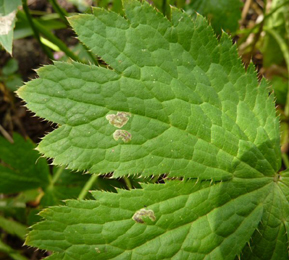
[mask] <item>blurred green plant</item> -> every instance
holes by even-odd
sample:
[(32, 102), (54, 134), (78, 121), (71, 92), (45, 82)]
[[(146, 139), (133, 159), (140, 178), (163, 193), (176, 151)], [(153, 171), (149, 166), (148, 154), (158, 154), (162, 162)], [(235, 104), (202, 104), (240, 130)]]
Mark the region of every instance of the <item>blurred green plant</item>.
[(12, 91), (16, 91), (19, 87), (23, 85), (23, 82), (20, 74), (18, 72), (17, 74), (18, 68), (18, 61), (12, 58), (8, 60), (8, 61), (4, 66), (2, 69), (0, 76), (0, 82), (3, 82), (8, 89)]
[(17, 9), (21, 4), (21, 0), (12, 0), (14, 1), (8, 0), (0, 0), (0, 43), (4, 48), (5, 50), (11, 54), (12, 54), (13, 31), (14, 25), (15, 25), (15, 21)]
[(197, 12), (206, 17), (214, 29), (217, 34), (220, 35), (222, 30), (227, 32), (234, 33), (239, 27), (238, 21), (241, 19), (241, 11), (243, 4), (240, 0), (230, 0), (229, 5), (227, 0), (192, 0), (185, 6), (185, 10), (189, 13), (194, 15), (196, 11)]

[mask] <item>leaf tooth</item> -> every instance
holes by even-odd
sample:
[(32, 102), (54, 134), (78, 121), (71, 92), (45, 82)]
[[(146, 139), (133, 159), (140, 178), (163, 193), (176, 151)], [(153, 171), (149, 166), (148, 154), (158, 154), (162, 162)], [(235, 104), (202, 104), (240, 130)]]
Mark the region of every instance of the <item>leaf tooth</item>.
[(249, 240), (247, 243), (250, 250), (252, 253), (252, 250)]
[[(257, 227), (256, 230), (262, 237), (263, 235)], [(262, 223), (262, 220), (261, 221)]]

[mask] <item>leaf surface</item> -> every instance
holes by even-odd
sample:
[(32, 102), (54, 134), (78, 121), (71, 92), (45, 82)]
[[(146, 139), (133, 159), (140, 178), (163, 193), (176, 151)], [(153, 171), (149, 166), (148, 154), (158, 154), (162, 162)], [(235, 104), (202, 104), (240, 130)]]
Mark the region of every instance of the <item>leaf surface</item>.
[(259, 85), (252, 65), (245, 71), (230, 40), (225, 33), (218, 42), (204, 18), (199, 15), (193, 19), (173, 7), (170, 21), (145, 2), (126, 0), (124, 4), (125, 17), (100, 9), (94, 9), (94, 13), (71, 17), (70, 21), (80, 40), (107, 64), (106, 68), (76, 63), (56, 63), (38, 70), (39, 77), (20, 89), (18, 93), (27, 103), (28, 107), (38, 115), (59, 124), (59, 128), (45, 137), (37, 148), (46, 156), (54, 159), (54, 164), (67, 165), (70, 169), (87, 170), (92, 173), (112, 173), (117, 176), (139, 173), (143, 176), (166, 174), (171, 177), (195, 178), (187, 181), (169, 181), (165, 184), (145, 185), (140, 189), (129, 191), (120, 190), (116, 193), (92, 192), (95, 199), (83, 201), (69, 200), (66, 206), (54, 207), (42, 211), (41, 215), (45, 220), (35, 225), (26, 240), (26, 244), (55, 252), (49, 259), (211, 259), (234, 259), (239, 256), (245, 259), (288, 259), (288, 173), (278, 173), (280, 166), (280, 133), (272, 95), (268, 94), (268, 84), (263, 80)]
[(244, 259), (271, 259), (277, 260), (282, 259), (286, 260), (289, 256), (288, 243), (289, 242), (288, 237), (289, 203), (288, 205), (289, 193), (289, 171), (287, 170), (279, 175), (279, 181), (274, 183), (274, 188), (272, 187), (267, 197), (262, 204), (268, 209), (264, 213), (262, 222), (260, 224), (258, 230), (256, 230), (252, 237), (250, 244), (244, 251), (243, 255)]
[[(194, 184), (191, 180), (186, 183), (174, 181), (157, 185), (145, 185), (143, 190), (135, 190), (129, 191), (119, 190), (119, 193), (93, 192), (96, 201), (67, 201), (67, 207), (55, 207), (47, 209), (41, 212), (41, 216), (45, 218), (43, 222), (36, 224), (25, 242), (30, 245), (56, 252), (50, 259), (156, 259), (219, 259), (234, 259), (236, 255), (240, 255), (242, 249), (258, 228), (262, 238), (263, 232), (258, 225), (265, 226), (268, 219), (278, 232), (274, 239), (266, 242), (275, 246), (280, 251), (275, 253), (282, 259), (288, 256), (286, 231), (275, 212), (271, 212), (270, 197), (274, 196), (270, 191), (276, 192), (281, 187), (276, 187), (269, 177), (255, 180), (237, 180), (218, 183), (212, 185), (208, 182)], [(156, 220), (152, 221), (147, 217), (143, 217), (144, 224), (132, 219), (142, 208), (153, 211)], [(270, 258), (271, 254), (265, 255), (271, 248), (263, 253), (263, 259), (278, 259)], [(288, 212), (283, 216), (286, 223), (288, 222)], [(282, 198), (281, 203), (288, 203), (287, 199)], [(260, 243), (257, 237), (256, 244)], [(261, 242), (259, 246), (263, 246)]]
[[(193, 21), (190, 17), (176, 9), (172, 9), (172, 17), (170, 22), (146, 3), (142, 5), (135, 1), (125, 1), (126, 18), (102, 9), (94, 9), (94, 15), (86, 14), (70, 18), (71, 25), (79, 35), (80, 40), (110, 66), (106, 68), (86, 65), (77, 63), (57, 63), (37, 70), (40, 78), (32, 81), (18, 91), (19, 95), (27, 102), (27, 106), (39, 116), (58, 123), (60, 127), (45, 137), (38, 147), (39, 151), (48, 157), (54, 158), (54, 164), (67, 165), (72, 169), (100, 173), (114, 172), (115, 176), (140, 173), (144, 175), (168, 173), (172, 176), (181, 176), (205, 179), (224, 180), (236, 176), (244, 178), (251, 177), (273, 176), (280, 166), (279, 125), (275, 115), (273, 98), (268, 96), (267, 83), (263, 80), (259, 86), (252, 66), (246, 73), (229, 38), (224, 34), (220, 42), (216, 40), (212, 30), (200, 15)], [(117, 120), (128, 120), (120, 127), (115, 123)]]

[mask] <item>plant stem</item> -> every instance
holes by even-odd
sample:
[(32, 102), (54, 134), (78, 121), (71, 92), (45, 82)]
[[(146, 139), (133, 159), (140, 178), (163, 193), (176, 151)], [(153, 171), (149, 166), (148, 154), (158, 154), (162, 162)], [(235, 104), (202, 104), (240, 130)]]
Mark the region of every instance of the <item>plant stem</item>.
[[(276, 41), (279, 45), (280, 48), (282, 52), (286, 63), (288, 74), (289, 76), (289, 54), (288, 45), (285, 41), (275, 30), (269, 29), (265, 29), (265, 31), (271, 35)], [(286, 101), (285, 109), (284, 110), (285, 116), (289, 117), (289, 81), (288, 83), (288, 87)]]
[(63, 171), (65, 168), (65, 166), (61, 166), (56, 172), (53, 176), (52, 181), (51, 180), (52, 185), (54, 185), (61, 175)]
[(50, 3), (55, 11), (56, 12), (58, 13), (60, 17), (68, 27), (69, 25), (69, 24), (66, 18), (67, 15), (68, 17), (68, 14), (65, 9), (61, 8), (58, 3), (57, 0), (49, 0)]
[(133, 188), (130, 180), (128, 177), (123, 177), (123, 181), (124, 180), (126, 185), (128, 189), (132, 189)]
[[(58, 46), (60, 50), (64, 52), (67, 56), (76, 61), (82, 62), (77, 55), (74, 54), (66, 45), (66, 44), (59, 39), (42, 25), (37, 21), (33, 19), (33, 23), (34, 23), (36, 29), (46, 38), (54, 44)], [(25, 20), (26, 17), (25, 16), (22, 12), (18, 12), (19, 17)], [(54, 59), (53, 56), (52, 59)]]
[[(263, 30), (263, 26), (264, 26), (265, 19), (264, 19), (263, 19), (259, 25), (258, 31), (257, 32), (254, 36), (253, 41), (251, 45), (252, 46), (251, 49), (250, 54), (249, 56), (251, 60), (252, 58), (254, 53), (255, 47), (260, 37)], [(264, 0), (264, 4), (263, 15), (264, 18), (266, 17), (266, 10), (267, 4), (267, 0)]]
[(79, 195), (78, 198), (78, 200), (81, 200), (85, 198), (88, 192), (92, 186), (98, 178), (98, 175), (95, 174), (94, 173), (86, 183)]
[(29, 9), (27, 4), (27, 0), (22, 0), (22, 3), (23, 9), (29, 24), (30, 24), (31, 27), (33, 32), (36, 39), (39, 43), (45, 54), (51, 59), (53, 59), (53, 56), (51, 51), (41, 42), (39, 34), (32, 17), (29, 11)]
[(14, 143), (14, 140), (13, 139), (7, 131), (3, 128), (1, 124), (0, 125), (0, 131), (5, 138), (12, 144)]
[(284, 164), (287, 170), (289, 167), (289, 159), (286, 153), (282, 153), (282, 155), (281, 153)]
[(243, 22), (245, 20), (250, 7), (252, 2), (252, 0), (246, 0), (242, 11), (241, 18)]
[[(66, 17), (68, 16), (68, 14), (65, 9), (61, 8), (58, 3), (57, 0), (49, 0), (53, 8), (59, 15), (64, 22), (69, 28), (70, 26), (70, 25)], [(97, 60), (96, 58), (89, 50), (85, 45), (81, 43), (82, 44), (93, 61), (95, 65), (99, 65)]]
[(238, 34), (246, 33), (246, 35), (239, 40), (239, 44), (244, 42), (248, 36), (249, 35), (257, 28), (261, 25), (261, 23), (264, 22), (277, 11), (282, 7), (288, 4), (289, 4), (289, 1), (287, 1), (277, 6), (264, 16), (264, 18), (262, 22), (255, 24), (252, 28), (248, 29), (240, 30), (235, 33)]
[(168, 1), (164, 0), (162, 2), (162, 11), (164, 16), (166, 16), (166, 8), (167, 2)]
[(267, 14), (266, 15), (264, 18), (265, 19), (267, 19), (271, 16), (282, 7), (289, 4), (289, 1), (286, 1), (277, 6), (273, 9)]

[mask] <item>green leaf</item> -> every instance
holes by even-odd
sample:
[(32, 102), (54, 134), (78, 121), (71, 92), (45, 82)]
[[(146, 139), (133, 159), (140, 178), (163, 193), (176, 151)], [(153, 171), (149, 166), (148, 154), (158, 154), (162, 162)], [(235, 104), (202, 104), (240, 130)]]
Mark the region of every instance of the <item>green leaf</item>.
[(40, 191), (38, 187), (37, 189), (32, 190), (28, 190), (20, 193), (16, 196), (4, 196), (4, 198), (0, 199), (0, 211), (6, 218), (10, 218), (10, 217), (18, 221), (18, 222), (25, 223), (27, 224), (26, 217), (27, 216), (26, 205), (27, 202), (36, 201), (38, 196), (40, 195)]
[(8, 0), (0, 0), (0, 43), (6, 50), (8, 53), (12, 54), (13, 31), (13, 30), (15, 23), (15, 18), (17, 9), (20, 4), (21, 6), (21, 0), (12, 0), (14, 1)]
[(6, 244), (4, 243), (0, 240), (0, 252), (4, 252), (5, 253), (11, 257), (11, 259), (16, 260), (27, 260), (29, 259), (23, 256), (18, 252)]
[(21, 191), (27, 190), (40, 187), (44, 187), (48, 184), (49, 180), (49, 171), (47, 163), (44, 158), (39, 158), (39, 154), (34, 150), (34, 144), (29, 140), (25, 141), (19, 134), (13, 134), (14, 144), (9, 143), (5, 138), (0, 136), (0, 180), (1, 178), (0, 187), (0, 193), (15, 193)]
[(17, 72), (18, 68), (18, 61), (14, 59), (9, 59), (9, 60), (5, 65), (2, 70), (2, 74), (6, 76), (12, 75), (12, 74)]
[(273, 91), (275, 98), (276, 96), (276, 103), (279, 104), (284, 105), (286, 104), (286, 100), (288, 88), (288, 79), (284, 77), (276, 75), (274, 75), (271, 80), (271, 82), (274, 92)]
[(82, 64), (57, 62), (53, 65), (43, 67), (38, 70), (40, 78), (32, 81), (17, 91), (27, 103), (27, 107), (40, 116), (59, 124), (59, 128), (46, 136), (38, 146), (38, 150), (47, 157), (54, 158), (54, 163), (76, 170), (86, 170), (92, 173), (105, 173), (114, 172), (114, 176), (141, 173), (145, 176), (167, 173), (171, 176), (181, 176), (204, 179), (225, 180), (233, 177), (250, 178), (266, 176), (273, 176), (280, 167), (280, 149), (279, 124), (275, 114), (274, 104), (272, 96), (268, 96), (267, 83), (263, 80), (259, 86), (254, 68), (250, 67), (246, 73), (228, 36), (224, 33), (219, 43), (215, 38), (212, 30), (200, 15), (193, 22), (189, 16), (173, 7), (171, 21), (167, 20), (146, 3), (142, 5), (136, 1), (125, 1), (126, 18), (99, 8), (94, 9), (94, 15), (87, 14), (71, 17), (70, 21), (81, 41), (108, 64), (109, 68), (90, 66)]
[[(67, 201), (67, 207), (55, 207), (47, 209), (41, 212), (41, 216), (45, 218), (43, 222), (36, 224), (26, 240), (27, 244), (56, 252), (50, 259), (155, 259), (156, 255), (160, 259), (234, 259), (236, 255), (240, 255), (245, 244), (250, 241), (250, 236), (260, 233), (259, 237), (271, 231), (260, 229), (269, 222), (279, 234), (272, 240), (264, 238), (265, 242), (276, 248), (279, 258), (270, 258), (274, 251), (260, 259), (287, 259), (287, 238), (283, 223), (288, 223), (288, 205), (276, 212), (270, 210), (275, 193), (280, 193), (284, 183), (274, 183), (271, 178), (262, 178), (249, 180), (236, 179), (232, 181), (216, 183), (212, 185), (208, 182), (194, 183), (190, 181), (186, 183), (174, 181), (161, 185), (144, 185), (144, 190), (135, 190), (129, 191), (119, 190), (118, 194), (113, 193), (93, 192), (96, 201)], [(142, 208), (144, 212), (152, 212), (155, 222), (146, 216), (137, 216)], [(288, 203), (288, 199), (281, 196), (275, 199), (281, 199), (280, 203)], [(281, 210), (285, 214), (273, 215)], [(288, 182), (287, 175), (284, 179)]]
[(18, 236), (19, 238), (24, 240), (25, 236), (27, 232), (28, 231), (26, 226), (15, 221), (11, 220), (5, 218), (0, 215), (0, 228), (4, 230), (10, 234)]
[(13, 75), (12, 75), (5, 79), (5, 84), (8, 89), (12, 91), (16, 91), (17, 89), (23, 85), (23, 81), (20, 75), (15, 74)]
[(5, 65), (2, 70), (2, 73), (3, 77), (0, 77), (0, 79), (4, 82), (6, 87), (12, 91), (14, 91), (18, 89), (19, 87), (23, 85), (23, 83), (22, 79), (20, 75), (16, 74), (18, 69), (18, 61), (14, 59), (10, 59)]
[(289, 241), (288, 232), (289, 208), (288, 204), (289, 196), (289, 172), (288, 170), (280, 174), (277, 182), (273, 184), (274, 188), (269, 192), (267, 197), (262, 204), (268, 209), (264, 213), (263, 219), (259, 226), (258, 230), (253, 234), (252, 239), (249, 246), (244, 249), (244, 259), (288, 259), (289, 255), (288, 243)]
[(65, 170), (62, 168), (54, 167), (54, 177), (60, 170), (60, 177), (55, 181), (52, 180), (49, 185), (45, 189), (45, 193), (41, 201), (41, 206), (46, 206), (57, 205), (62, 204), (62, 200), (67, 199), (77, 198), (83, 187), (88, 180), (90, 176), (79, 173), (72, 172), (69, 170)]
[(209, 21), (217, 34), (221, 34), (221, 30), (229, 31), (234, 33), (239, 27), (238, 21), (241, 19), (241, 10), (243, 3), (239, 0), (230, 0), (229, 2), (226, 0), (192, 0), (189, 5), (185, 6), (185, 10), (192, 15), (195, 12), (197, 12), (204, 16), (206, 16)]
[(280, 140), (279, 123), (276, 117), (273, 96), (269, 95), (267, 82), (263, 80), (258, 85), (257, 76), (251, 64), (246, 72), (237, 54), (236, 48), (225, 33), (218, 42), (213, 31), (201, 15), (193, 18), (173, 7), (170, 21), (145, 2), (126, 0), (124, 4), (125, 17), (97, 8), (90, 14), (74, 16), (70, 21), (80, 40), (107, 64), (107, 68), (84, 64), (59, 62), (38, 70), (39, 78), (28, 83), (17, 92), (27, 102), (27, 106), (39, 116), (59, 124), (59, 128), (46, 136), (38, 146), (39, 151), (48, 157), (54, 158), (54, 164), (67, 165), (70, 169), (84, 170), (94, 173), (114, 173), (114, 177), (137, 173), (143, 176), (166, 174), (170, 177), (194, 178), (195, 180), (169, 181), (165, 184), (143, 185), (143, 189), (128, 191), (121, 190), (117, 193), (92, 192), (95, 200), (68, 200), (66, 206), (54, 207), (42, 211), (41, 215), (45, 220), (35, 225), (26, 240), (26, 244), (55, 252), (49, 259), (209, 259), (234, 259), (239, 256), (245, 259), (279, 260), (288, 258), (288, 220), (289, 172), (278, 173), (280, 166)]

